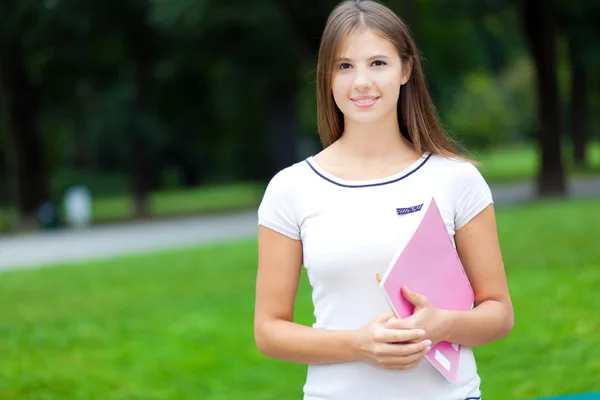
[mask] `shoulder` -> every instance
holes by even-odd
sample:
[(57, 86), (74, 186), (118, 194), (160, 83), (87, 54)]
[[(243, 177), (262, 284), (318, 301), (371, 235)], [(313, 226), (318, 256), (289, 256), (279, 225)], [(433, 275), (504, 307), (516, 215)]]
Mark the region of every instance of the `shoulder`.
[(491, 189), (486, 180), (476, 165), (467, 160), (451, 158), (439, 155), (432, 155), (430, 160), (432, 169), (438, 178), (436, 180), (451, 203), (454, 211), (455, 225), (456, 230), (460, 229), (464, 225), (487, 206), (493, 203), (493, 198)]
[(266, 187), (261, 201), (258, 208), (258, 224), (272, 229), (284, 234), (294, 239), (299, 239), (300, 235), (297, 215), (299, 194), (306, 179), (308, 167), (304, 161), (300, 161), (285, 168), (276, 173), (269, 181)]
[(269, 180), (266, 189), (265, 194), (272, 192), (277, 192), (281, 191), (288, 192), (299, 186), (298, 184), (303, 181), (306, 181), (307, 174), (310, 168), (306, 162), (306, 160), (302, 160), (280, 170)]
[(443, 178), (454, 180), (475, 179), (479, 178), (483, 179), (483, 177), (476, 165), (468, 160), (456, 158), (452, 158), (437, 154), (432, 154), (428, 163), (433, 167), (438, 169), (440, 173), (445, 177)]
[(433, 154), (427, 162), (430, 173), (436, 176), (438, 184), (453, 192), (478, 188), (484, 190), (489, 190), (487, 181), (480, 171), (476, 164), (464, 159), (452, 158), (436, 154)]

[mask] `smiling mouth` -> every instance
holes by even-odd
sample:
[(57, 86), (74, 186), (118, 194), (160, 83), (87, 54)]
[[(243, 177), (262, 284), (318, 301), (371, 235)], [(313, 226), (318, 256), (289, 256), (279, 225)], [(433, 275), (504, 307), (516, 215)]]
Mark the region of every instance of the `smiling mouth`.
[(380, 97), (359, 97), (357, 98), (351, 98), (352, 102), (356, 105), (360, 107), (368, 107), (374, 105), (379, 98)]

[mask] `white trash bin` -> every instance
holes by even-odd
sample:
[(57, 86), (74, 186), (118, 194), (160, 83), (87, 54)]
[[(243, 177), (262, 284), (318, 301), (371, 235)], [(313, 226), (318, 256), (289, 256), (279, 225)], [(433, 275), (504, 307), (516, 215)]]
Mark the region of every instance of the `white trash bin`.
[(68, 224), (76, 228), (82, 228), (88, 226), (92, 220), (92, 197), (89, 189), (83, 186), (76, 186), (67, 190), (64, 197), (64, 201), (65, 219)]

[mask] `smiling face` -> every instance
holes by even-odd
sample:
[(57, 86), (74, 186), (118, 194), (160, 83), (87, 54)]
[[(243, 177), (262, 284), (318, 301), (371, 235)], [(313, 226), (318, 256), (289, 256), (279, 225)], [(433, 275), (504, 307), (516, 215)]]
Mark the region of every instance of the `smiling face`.
[(378, 122), (389, 118), (397, 120), (397, 105), (399, 98), (401, 86), (407, 82), (409, 74), (403, 66), (395, 46), (389, 41), (371, 30), (360, 29), (347, 37), (340, 45), (333, 64), (332, 89), (334, 101), (343, 114), (346, 122), (365, 123)]

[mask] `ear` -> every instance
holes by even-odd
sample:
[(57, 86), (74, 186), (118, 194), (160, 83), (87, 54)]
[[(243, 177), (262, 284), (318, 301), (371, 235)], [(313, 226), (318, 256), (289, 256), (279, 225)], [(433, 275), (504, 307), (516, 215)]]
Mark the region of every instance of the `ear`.
[(405, 85), (409, 80), (411, 76), (412, 72), (413, 65), (413, 61), (412, 57), (407, 57), (402, 60), (401, 69), (401, 85)]

